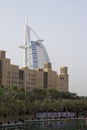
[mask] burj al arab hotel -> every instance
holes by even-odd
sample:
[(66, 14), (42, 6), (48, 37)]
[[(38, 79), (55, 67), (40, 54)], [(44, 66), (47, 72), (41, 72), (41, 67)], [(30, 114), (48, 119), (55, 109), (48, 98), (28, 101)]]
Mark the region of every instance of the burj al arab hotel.
[[(21, 48), (25, 50), (25, 58), (24, 62), (26, 63), (24, 63), (26, 67), (28, 67), (30, 69), (38, 68), (43, 69), (44, 68), (44, 64), (46, 63), (50, 63), (50, 60), (48, 55), (46, 49), (43, 44), (42, 45), (43, 40), (41, 40), (33, 30), (33, 29), (29, 27), (27, 23), (25, 23), (24, 30), (25, 35), (24, 33), (25, 36), (24, 37), (25, 40), (23, 41), (25, 42), (23, 46), (22, 44), (19, 48)], [(37, 38), (37, 40), (35, 41), (31, 41), (30, 34), (32, 31), (33, 33)]]

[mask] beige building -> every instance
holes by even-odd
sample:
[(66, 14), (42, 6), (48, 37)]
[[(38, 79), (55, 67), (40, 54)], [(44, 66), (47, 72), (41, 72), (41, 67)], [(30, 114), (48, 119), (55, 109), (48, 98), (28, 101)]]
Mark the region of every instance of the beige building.
[(59, 91), (62, 91), (67, 92), (69, 88), (69, 84), (68, 73), (67, 67), (61, 67), (60, 70), (60, 74), (57, 74), (57, 72), (53, 71), (51, 67), (51, 63), (45, 63), (44, 65), (44, 69), (38, 69), (40, 68), (34, 69), (29, 69), (25, 67), (21, 68), (20, 69), (18, 65), (13, 65), (10, 63), (10, 59), (6, 58), (6, 54), (5, 54), (6, 52), (1, 50), (0, 53), (0, 86), (5, 87), (5, 88), (8, 87), (10, 88), (17, 87), (20, 89), (22, 89), (22, 88), (26, 90), (26, 91), (30, 91), (34, 88), (40, 88), (45, 89), (43, 88), (50, 89), (55, 89)]

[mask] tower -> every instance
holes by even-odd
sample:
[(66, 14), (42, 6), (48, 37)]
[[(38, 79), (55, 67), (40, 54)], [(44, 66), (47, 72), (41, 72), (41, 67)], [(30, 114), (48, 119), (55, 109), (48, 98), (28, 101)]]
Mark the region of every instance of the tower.
[[(37, 68), (44, 69), (44, 64), (46, 63), (50, 63), (50, 60), (48, 55), (46, 49), (43, 44), (42, 45), (43, 40), (41, 40), (33, 30), (33, 29), (29, 27), (27, 23), (25, 23), (24, 29), (25, 35), (24, 39), (26, 40), (24, 40), (25, 44), (24, 46), (22, 45), (19, 47), (25, 50), (25, 66), (29, 68), (29, 69), (33, 69)], [(37, 38), (37, 40), (35, 41), (31, 41), (30, 36), (30, 34), (32, 31), (33, 33)]]
[(63, 91), (67, 92), (69, 87), (69, 81), (68, 68), (64, 66), (65, 67), (61, 67), (60, 70), (60, 74), (58, 76), (58, 83), (57, 90), (59, 91)]

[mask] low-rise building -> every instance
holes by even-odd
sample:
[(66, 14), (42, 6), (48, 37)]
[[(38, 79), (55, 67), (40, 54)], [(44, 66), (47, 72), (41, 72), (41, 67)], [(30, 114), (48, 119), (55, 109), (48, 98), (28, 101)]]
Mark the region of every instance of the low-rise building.
[(17, 65), (12, 65), (10, 61), (10, 59), (6, 58), (6, 52), (2, 50), (0, 52), (0, 86), (4, 87), (5, 88), (9, 88), (7, 87), (11, 88), (16, 87), (19, 89), (25, 89), (26, 91), (30, 91), (34, 88), (49, 89), (55, 89), (59, 91), (62, 91), (67, 92), (69, 88), (69, 79), (68, 72), (67, 67), (61, 67), (60, 70), (60, 74), (57, 74), (57, 72), (52, 70), (51, 63), (45, 63), (44, 65), (44, 69), (38, 69), (40, 68), (33, 69), (29, 69), (26, 67), (19, 68), (19, 66)]

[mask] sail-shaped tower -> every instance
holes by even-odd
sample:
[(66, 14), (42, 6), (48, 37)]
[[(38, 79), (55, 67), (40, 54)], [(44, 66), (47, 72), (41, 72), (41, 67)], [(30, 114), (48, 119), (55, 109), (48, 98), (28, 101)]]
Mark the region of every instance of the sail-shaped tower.
[[(38, 68), (43, 69), (44, 68), (44, 64), (46, 63), (50, 63), (50, 60), (48, 55), (46, 49), (42, 43), (44, 41), (40, 39), (39, 38), (36, 33), (32, 30), (33, 29), (29, 27), (27, 23), (26, 23), (24, 27), (25, 37), (25, 44), (26, 45), (22, 46), (19, 47), (25, 49), (25, 66), (29, 68), (30, 69)], [(37, 41), (31, 41), (30, 36), (31, 30), (37, 38)]]

